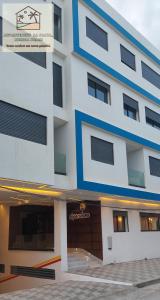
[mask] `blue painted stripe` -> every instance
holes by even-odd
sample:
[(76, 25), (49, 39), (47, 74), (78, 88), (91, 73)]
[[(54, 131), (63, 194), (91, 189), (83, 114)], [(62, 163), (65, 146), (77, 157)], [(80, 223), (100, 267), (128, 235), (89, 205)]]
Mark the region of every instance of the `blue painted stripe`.
[(77, 1), (72, 0), (72, 8), (73, 24), (73, 37), (74, 51), (79, 48), (79, 26), (78, 22), (79, 18), (78, 13), (78, 1), (76, 0)]
[(85, 123), (101, 129), (116, 135), (140, 144), (150, 148), (156, 150), (160, 151), (160, 145), (143, 138), (135, 135), (103, 121), (79, 111), (75, 111), (76, 131), (76, 143), (77, 165), (77, 188), (85, 190), (89, 190), (91, 191), (104, 193), (112, 195), (124, 196), (126, 197), (143, 199), (160, 201), (160, 194), (143, 191), (132, 189), (104, 184), (93, 182), (89, 182), (84, 180), (83, 167), (83, 156), (82, 133), (82, 124)]
[[(123, 84), (124, 84), (138, 93), (143, 96), (157, 104), (160, 105), (160, 99), (153, 95), (149, 92), (145, 90), (127, 78), (118, 72), (101, 61), (97, 58), (86, 51), (79, 46), (79, 24), (78, 5), (78, 1), (80, 0), (72, 0), (73, 20), (73, 33), (74, 51), (82, 57), (113, 77), (114, 78)], [(89, 6), (92, 2), (92, 6), (96, 6), (96, 4), (89, 0), (82, 0)], [(103, 10), (101, 11), (105, 14), (106, 14)], [(98, 6), (99, 10), (101, 10)]]
[(85, 181), (80, 181), (82, 182), (78, 182), (78, 188), (81, 189), (90, 191), (103, 193), (115, 196), (123, 196), (131, 198), (136, 198), (148, 200), (160, 201), (160, 194), (136, 190), (109, 185), (91, 182)]
[[(132, 35), (117, 22), (111, 17), (103, 10), (91, 0), (83, 0), (84, 3), (93, 10), (107, 22), (119, 32), (126, 38), (135, 46), (151, 59), (159, 65), (160, 65), (160, 59), (156, 56), (150, 51)], [(76, 2), (78, 0), (74, 1)]]
[[(105, 122), (101, 120), (87, 114), (77, 111), (76, 110), (77, 121), (80, 122), (80, 121), (94, 126), (101, 129), (111, 133), (115, 135), (119, 136), (132, 141), (136, 143), (140, 144), (148, 148), (150, 148), (157, 151), (160, 151), (160, 144), (155, 143), (149, 140), (143, 138), (120, 128)], [(79, 132), (78, 133), (79, 135)]]
[[(75, 112), (76, 130), (76, 145), (77, 167), (77, 188), (87, 190), (109, 194), (149, 200), (153, 200), (160, 201), (160, 194), (126, 188), (93, 182), (89, 182), (84, 180), (83, 167), (83, 156), (82, 133), (82, 123), (84, 122), (90, 124), (94, 126), (110, 132), (114, 134), (143, 145), (160, 152), (160, 145), (135, 135), (117, 127), (78, 111)], [(85, 59), (94, 64), (124, 84), (135, 90), (140, 94), (146, 97), (152, 101), (159, 105), (160, 104), (160, 100), (128, 79), (99, 60), (98, 59), (79, 47), (79, 29), (78, 4), (78, 0), (72, 0), (73, 14), (73, 29), (74, 51)], [(102, 10), (91, 0), (82, 0), (93, 9), (98, 9), (97, 13), (104, 13), (100, 16), (113, 23), (109, 23), (113, 26), (118, 30), (141, 50), (151, 58), (155, 60), (156, 57), (124, 29)]]
[(156, 97), (139, 86), (124, 76), (119, 73), (109, 66), (104, 63), (94, 56), (90, 54), (81, 48), (77, 47), (76, 49), (76, 53), (93, 64), (107, 73), (117, 80), (124, 84), (128, 86), (144, 97), (145, 97), (157, 104), (160, 105), (160, 99)]

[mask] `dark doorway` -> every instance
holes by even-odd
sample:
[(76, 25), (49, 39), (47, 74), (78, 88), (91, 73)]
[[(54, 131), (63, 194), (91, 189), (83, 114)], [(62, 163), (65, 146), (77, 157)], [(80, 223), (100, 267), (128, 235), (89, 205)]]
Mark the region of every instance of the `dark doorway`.
[(101, 203), (98, 201), (86, 201), (82, 203), (68, 203), (67, 208), (67, 224), (68, 236), (67, 234), (68, 242), (68, 248), (80, 248), (85, 250), (89, 252), (98, 258), (102, 259), (102, 239), (101, 216)]

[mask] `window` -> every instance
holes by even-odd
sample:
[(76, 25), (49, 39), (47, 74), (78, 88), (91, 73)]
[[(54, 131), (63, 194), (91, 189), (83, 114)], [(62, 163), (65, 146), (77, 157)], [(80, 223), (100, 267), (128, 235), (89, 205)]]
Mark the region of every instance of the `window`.
[(101, 28), (88, 18), (86, 18), (86, 34), (88, 38), (89, 38), (97, 44), (106, 50), (108, 50), (108, 34)]
[(131, 69), (136, 70), (135, 59), (135, 55), (130, 52), (129, 50), (124, 47), (125, 46), (120, 45), (121, 57), (121, 62), (122, 62), (131, 68)]
[(61, 107), (63, 107), (63, 103), (62, 86), (62, 67), (59, 65), (55, 63), (53, 63), (53, 101), (54, 105)]
[(91, 139), (91, 159), (97, 161), (108, 164), (113, 165), (114, 165), (114, 159), (113, 148), (113, 144), (109, 142), (103, 140), (92, 136)]
[(61, 8), (56, 5), (54, 5), (54, 39), (60, 42), (62, 42), (62, 13)]
[(138, 120), (139, 118), (138, 114), (139, 114), (138, 102), (130, 97), (124, 94), (123, 95), (123, 99), (124, 111), (124, 115), (126, 115), (126, 116), (135, 120)]
[(151, 126), (156, 128), (159, 129), (160, 129), (160, 114), (157, 113), (153, 111), (146, 107), (145, 106), (146, 121), (147, 124), (151, 125)]
[(18, 107), (0, 100), (0, 133), (22, 139), (45, 145), (47, 144), (47, 118), (38, 114), (32, 112)]
[(44, 52), (18, 52), (16, 53), (26, 59), (30, 60), (31, 62), (35, 63), (40, 66), (44, 68), (46, 68), (46, 53)]
[(113, 218), (114, 232), (127, 232), (129, 231), (128, 222), (128, 213), (125, 211), (113, 211)]
[(149, 159), (150, 170), (150, 174), (154, 176), (160, 177), (160, 159), (155, 158), (150, 156)]
[(146, 213), (142, 212), (144, 213), (140, 213), (140, 219), (141, 227), (141, 231), (160, 231), (160, 215), (158, 214), (150, 213)]
[(2, 46), (2, 17), (0, 15), (0, 46)]
[(43, 251), (54, 250), (54, 208), (50, 206), (26, 205), (18, 206), (10, 207), (10, 213), (9, 236), (9, 250), (32, 250)]
[(92, 96), (105, 103), (109, 103), (110, 93), (110, 86), (105, 83), (104, 82), (89, 74), (88, 75), (88, 94)]
[(141, 62), (142, 70), (142, 76), (151, 83), (155, 86), (160, 89), (160, 74), (159, 74), (156, 72), (143, 62)]

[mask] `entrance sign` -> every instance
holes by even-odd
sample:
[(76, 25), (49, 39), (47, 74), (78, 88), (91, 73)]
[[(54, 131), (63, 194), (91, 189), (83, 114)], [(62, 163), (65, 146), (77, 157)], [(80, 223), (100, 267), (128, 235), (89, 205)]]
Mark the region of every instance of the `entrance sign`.
[(76, 213), (71, 213), (69, 216), (69, 220), (73, 220), (71, 221), (82, 219), (87, 219), (91, 217), (91, 216), (90, 212), (84, 212), (86, 213), (82, 212), (78, 213), (74, 212)]
[(12, 51), (13, 52), (53, 52), (53, 45), (54, 41), (53, 34), (53, 5), (48, 3), (38, 4), (33, 3), (26, 6), (26, 3), (4, 3), (3, 6), (3, 51), (8, 52)]
[(73, 220), (71, 221), (82, 219), (87, 219), (91, 217), (91, 213), (89, 212), (84, 212), (86, 209), (86, 204), (85, 202), (81, 202), (80, 205), (80, 211), (76, 211), (72, 212), (69, 216), (69, 220)]

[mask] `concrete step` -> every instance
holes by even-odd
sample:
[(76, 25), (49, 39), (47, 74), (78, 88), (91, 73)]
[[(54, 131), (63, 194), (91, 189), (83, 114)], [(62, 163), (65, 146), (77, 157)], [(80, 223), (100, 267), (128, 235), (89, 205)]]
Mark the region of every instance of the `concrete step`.
[(69, 271), (79, 269), (91, 267), (97, 267), (102, 265), (102, 261), (85, 250), (83, 249), (77, 248), (75, 249), (68, 249), (68, 261)]

